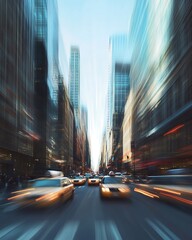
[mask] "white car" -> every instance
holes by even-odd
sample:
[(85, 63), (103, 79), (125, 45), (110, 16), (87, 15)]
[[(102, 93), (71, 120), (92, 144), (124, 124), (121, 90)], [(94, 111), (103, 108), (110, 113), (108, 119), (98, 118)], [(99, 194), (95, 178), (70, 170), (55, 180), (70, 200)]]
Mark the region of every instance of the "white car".
[(131, 193), (130, 188), (124, 182), (124, 181), (123, 177), (115, 176), (104, 176), (104, 177), (101, 182), (100, 187), (100, 194), (101, 198), (126, 198), (130, 197)]

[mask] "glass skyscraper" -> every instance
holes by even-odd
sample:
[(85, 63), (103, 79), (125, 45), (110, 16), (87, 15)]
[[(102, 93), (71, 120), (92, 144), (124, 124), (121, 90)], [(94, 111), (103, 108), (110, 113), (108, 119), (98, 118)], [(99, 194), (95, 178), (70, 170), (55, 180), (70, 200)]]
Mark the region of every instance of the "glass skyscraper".
[(34, 131), (34, 107), (33, 103), (34, 91), (34, 84), (33, 80), (34, 72), (33, 58), (34, 54), (33, 49), (34, 32), (33, 13), (33, 0), (17, 0), (13, 1), (9, 0), (6, 1), (0, 0), (0, 71), (0, 149), (0, 173), (3, 172), (8, 174), (21, 174), (25, 171), (26, 174), (30, 173), (32, 168), (33, 146), (33, 142), (36, 137)]
[(130, 78), (129, 80), (130, 65), (128, 64), (115, 63), (115, 75), (113, 88), (114, 96), (114, 104), (113, 113), (119, 113), (124, 112), (124, 108), (128, 93), (130, 89)]
[(80, 52), (78, 47), (72, 45), (70, 55), (70, 59), (69, 84), (69, 92), (70, 100), (73, 106), (75, 112), (75, 116), (78, 118), (79, 118), (80, 108)]
[[(115, 91), (116, 93), (116, 105), (117, 103), (117, 93), (116, 88), (121, 83), (116, 83), (120, 80), (118, 80), (119, 76), (118, 76), (121, 70), (119, 70), (122, 66), (125, 70), (125, 66), (123, 66), (123, 64), (127, 64), (129, 61), (129, 57), (128, 36), (124, 34), (119, 34), (121, 35), (116, 35), (112, 36), (109, 40), (109, 50), (110, 58), (109, 71), (110, 71), (108, 87), (108, 100), (107, 125), (107, 129), (109, 132), (112, 127), (112, 123), (113, 113), (115, 110), (114, 103), (115, 105)], [(124, 81), (124, 84), (126, 84), (126, 81)], [(126, 85), (129, 85), (128, 81)]]
[(119, 35), (115, 35), (111, 37), (109, 42), (110, 52), (110, 75), (108, 87), (108, 108), (107, 127), (108, 149), (109, 153), (108, 154), (110, 159), (113, 154), (116, 146), (118, 142), (119, 135), (122, 122), (124, 113), (124, 108), (128, 95), (130, 88), (129, 73), (130, 69), (129, 60), (129, 43), (127, 35), (121, 34)]
[(192, 37), (191, 22), (192, 24), (192, 3), (189, 1), (180, 1), (164, 0), (160, 1), (146, 0), (142, 0), (137, 2), (133, 17), (131, 35), (131, 40), (133, 47), (133, 54), (131, 62), (131, 67), (130, 76), (134, 102), (133, 108), (132, 129), (132, 139), (135, 143), (135, 158), (139, 160), (136, 165), (136, 171), (141, 171), (148, 174), (156, 174), (165, 173), (167, 169), (174, 168), (191, 167), (192, 157), (191, 151), (192, 141), (191, 133), (192, 129), (192, 121), (191, 117), (192, 111), (192, 83), (191, 79), (192, 73), (191, 69)]

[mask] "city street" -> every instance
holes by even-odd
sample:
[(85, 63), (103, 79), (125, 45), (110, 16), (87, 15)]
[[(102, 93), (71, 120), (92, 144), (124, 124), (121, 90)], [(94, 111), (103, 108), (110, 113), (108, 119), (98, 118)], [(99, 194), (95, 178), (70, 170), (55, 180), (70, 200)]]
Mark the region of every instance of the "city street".
[(191, 230), (192, 222), (192, 218), (191, 213), (184, 209), (159, 201), (147, 197), (133, 191), (134, 185), (131, 185), (132, 191), (132, 196), (130, 200), (122, 200), (118, 199), (112, 200), (101, 200), (99, 194), (99, 187), (89, 187), (86, 185), (77, 187), (76, 186), (74, 199), (67, 202), (62, 206), (46, 209), (19, 209), (16, 205), (5, 203), (0, 206), (0, 239), (4, 240), (13, 239), (25, 240), (30, 239), (39, 239), (73, 240), (98, 240), (143, 239), (155, 239), (176, 240), (180, 239), (187, 240), (192, 240), (192, 234)]

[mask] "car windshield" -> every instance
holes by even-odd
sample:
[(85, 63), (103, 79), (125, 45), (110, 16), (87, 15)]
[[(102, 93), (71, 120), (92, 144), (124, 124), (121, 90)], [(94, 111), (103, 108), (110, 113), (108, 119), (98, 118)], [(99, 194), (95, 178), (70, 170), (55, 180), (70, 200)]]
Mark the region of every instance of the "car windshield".
[(99, 176), (92, 176), (90, 177), (88, 178), (90, 179), (99, 179)]
[(113, 183), (111, 184), (118, 183), (116, 184), (121, 183), (123, 182), (123, 178), (121, 177), (107, 177), (103, 179), (103, 183), (106, 184), (108, 184)]
[(32, 187), (59, 187), (60, 185), (60, 180), (58, 179), (50, 180), (52, 179), (48, 179), (44, 180), (36, 180), (32, 185)]
[(83, 179), (83, 177), (79, 176), (75, 176), (74, 179)]

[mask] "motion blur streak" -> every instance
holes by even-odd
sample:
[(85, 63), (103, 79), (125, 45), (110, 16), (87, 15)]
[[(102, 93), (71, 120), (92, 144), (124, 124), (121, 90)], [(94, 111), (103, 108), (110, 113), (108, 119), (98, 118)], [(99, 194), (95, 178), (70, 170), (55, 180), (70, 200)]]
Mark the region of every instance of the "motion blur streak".
[(25, 192), (30, 190), (34, 190), (34, 188), (27, 188), (29, 189), (25, 189), (17, 191), (11, 192), (11, 194), (20, 193), (21, 192)]
[(36, 199), (36, 201), (45, 200), (50, 200), (57, 199), (58, 198), (58, 194), (54, 193), (50, 193), (48, 194), (47, 194), (43, 196)]
[(117, 226), (116, 226), (115, 222), (111, 221), (106, 221), (108, 222), (102, 221), (96, 221), (95, 224), (95, 240), (101, 240), (99, 239), (105, 240), (109, 240), (107, 239), (114, 240), (122, 240), (122, 238)]
[(159, 196), (148, 192), (137, 188), (135, 188), (134, 191), (142, 194), (149, 197), (153, 198), (157, 197), (155, 198), (159, 198)]
[(80, 223), (75, 221), (73, 222), (68, 222), (57, 235), (54, 239), (57, 240), (67, 239), (68, 240), (73, 240), (78, 228), (79, 224)]
[(187, 204), (192, 205), (192, 201), (190, 200), (175, 196), (165, 193), (160, 193), (160, 194), (174, 199)]
[(150, 220), (148, 218), (147, 220), (148, 223), (154, 230), (162, 239), (170, 240), (174, 239), (172, 240), (179, 240), (179, 238), (169, 230), (169, 229), (159, 222), (158, 221), (156, 222), (160, 224), (158, 225)]
[(182, 193), (174, 191), (167, 189), (160, 188), (156, 187), (153, 188), (156, 190), (158, 190), (171, 193), (178, 195), (182, 195), (180, 194)]
[(116, 240), (119, 239), (117, 240), (122, 240), (121, 236), (118, 229), (116, 225), (113, 221), (110, 221), (110, 224), (108, 225), (110, 230), (109, 232), (111, 233), (110, 239), (111, 239), (114, 240), (112, 239)]
[(19, 198), (23, 196), (28, 195), (31, 193), (29, 192), (21, 194), (8, 198), (8, 200), (11, 200)]
[(106, 230), (105, 226), (105, 222), (103, 221), (96, 221), (95, 224), (95, 240), (101, 240), (99, 239), (107, 240)]
[(19, 236), (18, 240), (23, 240), (30, 239), (41, 229), (42, 229), (45, 224), (45, 222), (41, 224), (40, 224), (37, 226), (35, 226), (31, 228), (27, 231), (20, 237)]
[(177, 130), (178, 130), (186, 125), (183, 124), (181, 125), (180, 125), (174, 128), (163, 135), (164, 136), (177, 132)]
[(19, 226), (21, 224), (15, 224), (10, 226), (9, 226), (2, 230), (0, 230), (0, 238), (2, 238), (10, 232)]

